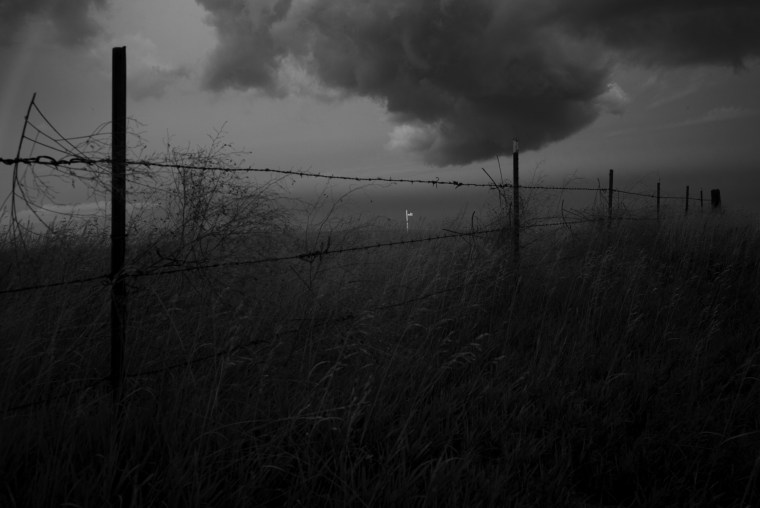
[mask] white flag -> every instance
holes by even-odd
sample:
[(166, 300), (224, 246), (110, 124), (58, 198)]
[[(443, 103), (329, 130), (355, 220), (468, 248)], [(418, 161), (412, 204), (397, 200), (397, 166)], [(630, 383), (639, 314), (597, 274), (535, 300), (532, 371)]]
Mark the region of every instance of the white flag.
[(409, 217), (413, 216), (413, 213), (412, 212), (408, 212), (407, 216)]

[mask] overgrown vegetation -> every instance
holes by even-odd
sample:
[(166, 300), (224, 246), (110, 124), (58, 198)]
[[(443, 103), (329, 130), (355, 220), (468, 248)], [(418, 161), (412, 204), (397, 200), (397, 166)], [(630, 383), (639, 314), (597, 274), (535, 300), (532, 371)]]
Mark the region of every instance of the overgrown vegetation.
[[(760, 503), (760, 307), (760, 236), (756, 222), (707, 213), (687, 219), (576, 226), (524, 237), (523, 265), (515, 271), (507, 245), (487, 238), (458, 239), (276, 263), (233, 266), (130, 280), (127, 338), (127, 388), (121, 418), (116, 418), (106, 383), (83, 389), (109, 373), (109, 286), (84, 284), (0, 296), (0, 506), (753, 506)], [(130, 239), (132, 268), (176, 266), (294, 253), (302, 237), (277, 210), (273, 194), (245, 195), (232, 221), (227, 223), (226, 183), (209, 195), (208, 182), (189, 174), (178, 180), (177, 196), (185, 196), (164, 228)], [(18, 258), (5, 243), (0, 289), (107, 272), (107, 252), (83, 235), (47, 233)], [(356, 228), (328, 233), (333, 247), (388, 240), (387, 234)], [(244, 234), (233, 234), (229, 229), (244, 223)], [(45, 403), (13, 409), (42, 399)]]

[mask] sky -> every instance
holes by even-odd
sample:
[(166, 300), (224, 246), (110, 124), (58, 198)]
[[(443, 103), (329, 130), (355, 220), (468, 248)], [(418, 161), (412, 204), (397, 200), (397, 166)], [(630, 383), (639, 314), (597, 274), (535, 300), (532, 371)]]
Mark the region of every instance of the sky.
[[(665, 193), (682, 195), (684, 184), (696, 189), (721, 188), (725, 205), (760, 211), (760, 29), (760, 3), (755, 0), (134, 0), (0, 0), (0, 155), (14, 157), (30, 96), (65, 136), (87, 135), (110, 118), (111, 49), (127, 46), (128, 74), (128, 115), (140, 122), (140, 131), (150, 150), (161, 151), (167, 142), (189, 147), (207, 144), (209, 134), (223, 127), (226, 141), (250, 153), (246, 161), (254, 166), (348, 175), (487, 181), (483, 169), (498, 175), (497, 155), (507, 175), (514, 137), (520, 139), (522, 182), (562, 183), (573, 177), (604, 181), (611, 167), (621, 188), (651, 192), (659, 178)], [(392, 194), (393, 207), (423, 207), (462, 211), (448, 201), (393, 188), (381, 191)], [(10, 170), (0, 167), (0, 194), (6, 195), (10, 184)], [(83, 198), (62, 188), (62, 202)], [(468, 194), (465, 200), (483, 200)]]

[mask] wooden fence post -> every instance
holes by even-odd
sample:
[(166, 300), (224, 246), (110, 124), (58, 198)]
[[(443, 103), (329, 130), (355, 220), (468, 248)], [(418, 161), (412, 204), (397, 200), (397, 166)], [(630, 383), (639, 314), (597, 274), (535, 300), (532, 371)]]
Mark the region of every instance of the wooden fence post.
[(611, 225), (612, 218), (613, 196), (613, 183), (614, 173), (613, 169), (609, 169), (609, 176), (608, 199), (608, 221)]
[(685, 207), (685, 213), (688, 214), (689, 208), (689, 187), (687, 184), (686, 188)]
[(704, 189), (700, 188), (700, 209), (702, 212), (704, 207), (703, 204), (703, 190)]
[(520, 227), (519, 204), (519, 142), (517, 138), (514, 138), (513, 143), (513, 227), (513, 250), (515, 263), (515, 267), (519, 265), (520, 257)]
[(111, 200), (111, 279), (112, 283), (111, 298), (111, 378), (114, 402), (119, 404), (122, 397), (124, 376), (124, 365), (126, 306), (126, 285), (121, 277), (125, 259), (126, 235), (126, 188), (125, 181), (126, 159), (126, 47), (113, 47), (112, 52), (112, 175)]
[(719, 210), (721, 206), (721, 196), (720, 189), (712, 189), (711, 192), (711, 201), (712, 209), (715, 211)]
[(659, 221), (660, 215), (660, 204), (661, 198), (660, 200), (661, 194), (661, 184), (658, 180), (657, 184), (656, 195), (656, 202), (657, 218)]

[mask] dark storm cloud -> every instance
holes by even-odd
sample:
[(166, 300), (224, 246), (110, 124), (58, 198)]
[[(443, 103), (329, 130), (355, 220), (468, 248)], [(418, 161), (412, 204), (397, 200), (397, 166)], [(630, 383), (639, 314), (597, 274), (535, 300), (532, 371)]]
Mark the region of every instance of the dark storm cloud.
[(758, 1), (655, 0), (196, 0), (209, 11), (209, 22), (216, 26), (219, 42), (206, 71), (206, 84), (210, 89), (257, 88), (277, 96), (287, 94), (287, 68), (297, 66), (307, 70), (320, 84), (341, 94), (369, 97), (382, 103), (399, 126), (391, 136), (391, 145), (421, 152), (427, 161), (439, 165), (471, 162), (511, 151), (511, 138), (519, 134), (524, 149), (534, 149), (565, 137), (587, 126), (604, 110), (620, 114), (626, 98), (619, 86), (610, 83), (611, 68), (618, 60), (660, 66), (719, 63), (740, 68), (746, 58), (760, 53)]
[(100, 32), (100, 28), (90, 16), (92, 7), (103, 8), (108, 0), (1, 0), (0, 5), (0, 46), (9, 46), (16, 42), (18, 37), (23, 31), (25, 27), (34, 22), (49, 23), (56, 41), (69, 46), (82, 45)]
[(619, 51), (623, 57), (647, 65), (698, 65), (703, 64), (726, 65), (741, 68), (746, 58), (760, 55), (760, 2), (752, 0), (577, 0), (555, 9), (553, 21), (566, 28), (575, 36), (596, 38), (609, 48)]

